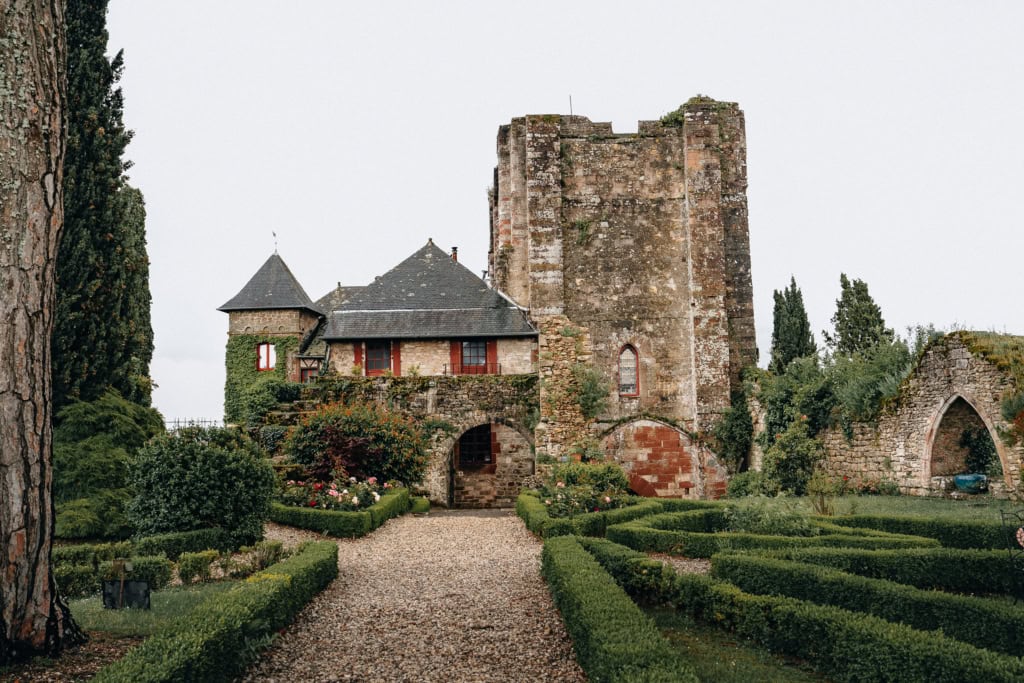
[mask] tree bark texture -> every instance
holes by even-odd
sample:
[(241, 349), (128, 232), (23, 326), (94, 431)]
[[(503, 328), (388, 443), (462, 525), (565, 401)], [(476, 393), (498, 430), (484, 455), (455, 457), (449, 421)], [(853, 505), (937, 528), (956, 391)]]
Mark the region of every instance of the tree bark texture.
[(57, 249), (63, 219), (62, 190), (64, 148), (65, 68), (66, 64), (63, 0), (3, 0), (0, 4), (0, 290), (0, 663), (38, 652), (57, 652), (63, 642), (67, 613), (59, 604), (49, 565), (54, 513), (51, 497), (51, 376), (50, 343), (53, 319)]

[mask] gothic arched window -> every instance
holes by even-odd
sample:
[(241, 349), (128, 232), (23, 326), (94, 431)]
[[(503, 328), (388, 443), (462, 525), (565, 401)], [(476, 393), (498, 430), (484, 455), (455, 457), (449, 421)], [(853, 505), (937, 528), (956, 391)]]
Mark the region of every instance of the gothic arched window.
[(625, 345), (620, 352), (618, 362), (618, 393), (622, 396), (635, 396), (639, 395), (638, 367), (638, 354), (635, 348), (631, 345)]

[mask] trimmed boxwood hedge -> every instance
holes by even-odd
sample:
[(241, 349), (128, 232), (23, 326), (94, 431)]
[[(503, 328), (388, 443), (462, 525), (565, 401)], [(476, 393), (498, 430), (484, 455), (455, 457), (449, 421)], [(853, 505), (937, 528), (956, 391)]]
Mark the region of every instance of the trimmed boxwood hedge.
[(864, 515), (824, 518), (835, 524), (848, 527), (872, 528), (892, 533), (921, 536), (937, 539), (944, 547), (970, 549), (991, 549), (1006, 548), (1009, 540), (1006, 531), (998, 521), (948, 519), (919, 516), (901, 516)]
[(382, 525), (390, 518), (400, 516), (410, 509), (410, 499), (408, 489), (400, 488), (382, 496), (378, 502), (363, 511), (340, 511), (288, 506), (278, 503), (272, 503), (270, 517), (273, 522), (319, 532), (336, 537), (357, 537), (365, 535)]
[(674, 682), (694, 682), (698, 680), (692, 669), (662, 636), (652, 621), (646, 617), (614, 580), (580, 544), (575, 537), (563, 536), (549, 539), (545, 542), (542, 557), (542, 571), (572, 639), (579, 663), (593, 683), (616, 683), (621, 681)]
[(804, 547), (839, 546), (865, 548), (905, 548), (939, 546), (935, 539), (859, 530), (846, 534), (832, 533), (828, 525), (820, 525), (823, 533), (818, 536), (806, 537), (762, 535), (738, 532), (706, 532), (722, 526), (724, 512), (719, 510), (697, 510), (689, 512), (659, 514), (608, 527), (605, 534), (608, 539), (635, 549), (650, 552), (661, 552), (706, 558), (721, 550), (770, 549)]
[(936, 589), (949, 592), (987, 594), (1013, 594), (1017, 587), (1006, 551), (944, 548), (926, 548), (895, 550), (871, 550), (848, 548), (805, 548), (776, 551), (770, 555), (802, 562), (817, 564), (872, 578), (886, 579), (924, 589)]
[[(127, 540), (122, 542), (91, 544), (78, 544), (59, 546), (53, 546), (51, 553), (51, 560), (54, 565), (77, 565), (94, 564), (99, 561), (116, 559), (120, 557), (127, 557), (133, 553), (133, 544)], [(158, 554), (156, 553), (143, 553), (147, 554)]]
[(241, 674), (262, 648), (269, 644), (275, 631), (287, 625), (302, 607), (337, 576), (337, 545), (330, 541), (308, 544), (301, 552), (250, 577), (215, 598), (200, 604), (188, 616), (176, 621), (132, 650), (122, 659), (100, 670), (94, 679), (95, 683), (157, 683), (183, 681), (229, 681)]
[[(65, 597), (80, 597), (100, 593), (102, 580), (114, 577), (112, 562), (108, 560), (83, 564), (75, 564), (63, 563), (54, 565), (54, 578), (61, 595)], [(173, 569), (173, 564), (168, 558), (162, 556), (134, 556), (130, 558), (132, 569), (125, 577), (132, 580), (143, 580), (148, 582), (151, 589), (156, 590), (164, 587), (169, 583)]]
[(220, 528), (207, 528), (188, 531), (166, 533), (144, 537), (134, 541), (134, 553), (142, 555), (154, 555), (162, 553), (172, 560), (176, 560), (184, 552), (197, 552), (210, 549), (225, 551), (237, 549), (230, 533)]
[(749, 593), (786, 596), (855, 611), (863, 611), (893, 622), (904, 623), (920, 630), (942, 630), (945, 635), (979, 647), (1018, 656), (1024, 654), (1024, 611), (1003, 601), (924, 590), (887, 580), (868, 578), (821, 566), (750, 555), (718, 555), (712, 558), (712, 575), (732, 583)]
[[(839, 681), (975, 682), (1018, 681), (1024, 679), (1024, 663), (1021, 659), (975, 647), (935, 632), (926, 632), (861, 613), (784, 597), (752, 595), (727, 582), (696, 574), (675, 575), (670, 569), (665, 569), (666, 577), (655, 583), (646, 580), (645, 576), (615, 576), (623, 586), (640, 585), (643, 595), (666, 602), (704, 622), (725, 628), (775, 651), (805, 659), (830, 678)], [(593, 555), (608, 570), (635, 574), (643, 569), (642, 562), (630, 562), (623, 551), (598, 544), (588, 544)]]
[(567, 535), (575, 535), (599, 537), (604, 536), (608, 526), (667, 511), (667, 506), (678, 508), (680, 503), (685, 504), (684, 509), (709, 506), (708, 502), (667, 499), (647, 499), (638, 497), (628, 506), (606, 511), (585, 513), (569, 518), (551, 518), (546, 507), (535, 492), (529, 491), (520, 494), (516, 502), (516, 512), (531, 532), (543, 538)]

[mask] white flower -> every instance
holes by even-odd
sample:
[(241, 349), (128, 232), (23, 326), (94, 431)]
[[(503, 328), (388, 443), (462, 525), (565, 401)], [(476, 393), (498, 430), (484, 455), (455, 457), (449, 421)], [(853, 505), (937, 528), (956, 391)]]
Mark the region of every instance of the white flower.
[(353, 496), (351, 500), (352, 504), (357, 506), (359, 505), (359, 501), (358, 497), (354, 496)]
[(378, 493), (374, 492), (373, 491), (373, 495), (375, 502), (376, 502), (380, 500), (380, 496)]
[(355, 483), (357, 482), (357, 478), (353, 476), (349, 478), (350, 483)]

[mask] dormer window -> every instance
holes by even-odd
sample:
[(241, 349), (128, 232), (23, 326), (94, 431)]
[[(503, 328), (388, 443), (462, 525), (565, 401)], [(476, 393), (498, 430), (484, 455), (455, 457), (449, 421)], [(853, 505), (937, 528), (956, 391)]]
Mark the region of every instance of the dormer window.
[(618, 380), (619, 387), (618, 392), (620, 396), (628, 396), (630, 397), (639, 395), (638, 375), (638, 354), (635, 348), (631, 345), (627, 345), (620, 350)]
[(270, 343), (261, 343), (257, 345), (257, 371), (267, 371), (274, 370), (276, 365), (276, 349), (274, 345)]

